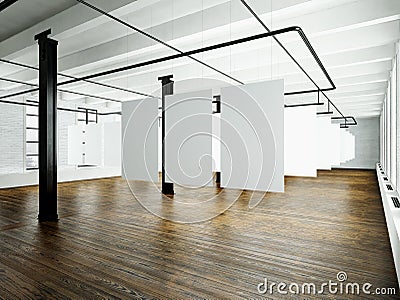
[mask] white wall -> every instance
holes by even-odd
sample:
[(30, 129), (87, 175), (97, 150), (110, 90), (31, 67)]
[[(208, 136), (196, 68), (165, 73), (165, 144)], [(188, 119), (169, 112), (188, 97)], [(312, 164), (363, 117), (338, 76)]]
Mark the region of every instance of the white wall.
[(0, 174), (17, 173), (23, 172), (24, 167), (24, 107), (13, 105), (0, 103)]
[(396, 45), (396, 56), (393, 61), (388, 88), (382, 106), (380, 122), (380, 133), (381, 137), (380, 142), (380, 152), (381, 150), (380, 160), (384, 171), (397, 191), (400, 191), (400, 132), (399, 128), (400, 124), (400, 105), (399, 101), (400, 95), (400, 67), (399, 44)]
[(336, 156), (333, 152), (335, 149), (334, 142), (334, 138), (332, 132), (331, 116), (317, 116), (317, 129), (316, 127), (317, 134), (317, 147), (316, 151), (317, 163), (317, 169), (322, 170), (331, 170), (332, 162), (332, 157)]
[[(38, 171), (25, 171), (25, 110), (24, 106), (20, 106), (7, 104), (0, 104), (0, 188), (4, 188), (38, 184)], [(58, 161), (58, 182), (88, 179), (121, 176), (120, 166), (116, 167), (105, 167), (101, 166), (93, 168), (86, 169), (68, 165), (68, 126), (76, 124), (76, 114), (64, 111), (58, 111), (57, 119), (58, 129), (57, 135), (58, 141), (58, 151), (57, 155)], [(120, 116), (107, 116), (98, 118), (100, 123), (106, 120), (119, 120)], [(68, 104), (63, 101), (60, 106), (66, 107), (75, 108), (75, 104)], [(93, 104), (91, 107), (96, 108)]]
[[(75, 124), (76, 115), (73, 113), (65, 111), (58, 111), (57, 119), (58, 127), (58, 168), (68, 166), (68, 126)], [(63, 107), (67, 107), (64, 104)], [(73, 108), (72, 104), (70, 107)]]
[[(399, 88), (400, 78), (399, 73), (400, 69), (399, 46), (397, 43), (396, 52), (396, 56), (394, 60), (389, 83), (382, 107), (381, 115), (378, 121), (380, 128), (380, 163), (382, 170), (379, 169), (379, 165), (377, 165), (377, 173), (381, 191), (381, 195), (385, 213), (386, 221), (389, 233), (393, 256), (399, 282), (400, 282), (400, 257), (399, 253), (400, 241), (400, 209), (394, 207), (391, 200), (391, 196), (399, 197), (400, 186), (399, 181), (400, 170), (399, 166), (400, 155), (400, 151), (399, 147), (400, 143), (399, 127), (400, 123), (400, 110), (399, 99), (400, 93)], [(387, 184), (391, 184), (394, 189), (390, 191), (386, 188)]]
[(396, 110), (396, 118), (395, 122), (397, 130), (396, 131), (396, 155), (397, 159), (396, 162), (397, 166), (396, 171), (396, 186), (398, 193), (400, 190), (400, 169), (399, 165), (400, 157), (400, 107), (400, 83), (399, 85), (400, 79), (400, 58), (398, 54), (399, 52), (399, 43), (397, 43), (397, 47), (396, 48), (397, 52), (396, 61), (397, 61), (396, 65), (397, 71), (396, 69), (396, 74), (397, 76), (395, 80), (396, 84), (396, 97), (397, 101)]
[[(91, 179), (102, 178), (116, 177), (121, 175), (121, 171), (120, 167), (90, 167), (88, 168), (64, 168), (58, 170), (58, 182), (65, 182)], [(13, 173), (5, 175), (0, 175), (0, 189), (24, 186), (30, 186), (38, 184), (38, 177), (39, 175), (37, 170), (21, 173)]]
[(375, 117), (371, 118), (357, 118), (358, 126), (349, 126), (348, 131), (355, 136), (355, 158), (345, 163), (340, 164), (340, 168), (348, 168), (371, 169), (375, 169), (375, 165), (379, 160), (379, 117)]

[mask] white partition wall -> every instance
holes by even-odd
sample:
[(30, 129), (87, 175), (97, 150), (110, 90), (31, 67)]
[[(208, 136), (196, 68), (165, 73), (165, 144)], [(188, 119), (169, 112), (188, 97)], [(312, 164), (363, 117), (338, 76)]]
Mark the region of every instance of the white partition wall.
[(350, 148), (349, 153), (349, 160), (353, 160), (355, 157), (355, 136), (349, 132), (350, 136), (350, 140), (349, 144)]
[(188, 93), (166, 96), (165, 100), (166, 108), (165, 158), (166, 182), (170, 182), (181, 186), (200, 187), (213, 184), (212, 164), (212, 90), (205, 90)]
[(346, 152), (348, 140), (347, 137), (348, 139), (347, 131), (342, 129), (340, 133), (341, 146), (340, 153), (340, 161), (341, 163), (345, 163), (347, 160), (347, 154)]
[(102, 124), (89, 124), (85, 126), (85, 164), (88, 165), (102, 165), (103, 141), (103, 131)]
[(130, 101), (122, 103), (122, 175), (125, 179), (132, 180), (138, 180), (158, 182), (158, 99), (154, 98), (147, 98), (143, 100)]
[(82, 165), (84, 162), (83, 154), (84, 152), (84, 143), (83, 145), (84, 137), (84, 125), (74, 125), (68, 127), (68, 164), (71, 165)]
[(121, 122), (110, 122), (108, 123), (89, 124), (81, 125), (73, 125), (68, 127), (68, 165), (89, 165), (96, 166), (119, 167), (121, 166)]
[(315, 106), (305, 106), (303, 107), (296, 107), (286, 108), (284, 111), (285, 120), (284, 139), (285, 143), (284, 160), (284, 174), (291, 176), (302, 176), (317, 177), (317, 118)]
[(103, 164), (102, 160), (103, 148), (103, 137), (102, 124), (89, 124), (85, 125), (73, 125), (68, 127), (68, 164), (73, 165), (88, 165), (99, 166)]
[(340, 157), (341, 163), (344, 163), (349, 161), (355, 158), (355, 137), (347, 130), (343, 130), (342, 128), (341, 133), (341, 148)]
[(221, 89), (221, 135), (222, 139), (221, 152), (221, 186), (231, 188), (278, 192), (284, 192), (284, 87), (283, 80), (275, 80), (250, 84), (238, 87), (227, 87)]
[(341, 159), (341, 133), (342, 129), (340, 128), (339, 124), (331, 124), (331, 142), (330, 144), (331, 148), (330, 154), (331, 160), (331, 164), (332, 166), (336, 166), (340, 165)]
[(109, 122), (107, 123), (103, 123), (104, 141), (104, 166), (121, 166), (121, 122)]
[(316, 153), (317, 163), (317, 169), (324, 170), (331, 170), (331, 159), (332, 145), (331, 122), (331, 116), (318, 116), (316, 125), (317, 135), (317, 149)]
[(212, 119), (212, 132), (213, 136), (212, 141), (212, 147), (213, 167), (213, 171), (216, 172), (220, 172), (221, 170), (221, 123), (220, 114), (213, 114)]

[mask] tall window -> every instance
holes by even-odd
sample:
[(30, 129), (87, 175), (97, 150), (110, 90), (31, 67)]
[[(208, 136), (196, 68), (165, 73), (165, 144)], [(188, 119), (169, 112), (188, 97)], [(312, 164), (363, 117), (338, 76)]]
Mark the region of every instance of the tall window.
[(382, 155), (383, 159), (382, 161), (384, 169), (387, 170), (386, 155), (386, 145), (387, 147), (386, 140), (387, 140), (386, 131), (386, 109), (387, 95), (386, 95), (383, 102), (382, 115)]
[(396, 58), (396, 90), (396, 143), (396, 148), (397, 146), (396, 153), (396, 177), (397, 191), (400, 192), (400, 139), (400, 130), (398, 129), (400, 125), (400, 102), (399, 104), (400, 98), (400, 58), (399, 53), (397, 53)]
[(390, 80), (389, 83), (387, 90), (386, 103), (385, 101), (386, 108), (385, 112), (386, 118), (386, 124), (385, 129), (386, 127), (386, 134), (385, 132), (386, 138), (386, 173), (390, 178), (391, 170), (391, 129), (393, 129), (389, 126), (391, 126), (391, 89)]
[(391, 158), (391, 165), (390, 169), (391, 171), (390, 175), (391, 181), (396, 188), (397, 186), (397, 64), (395, 59), (391, 79), (391, 99), (390, 106), (391, 104), (390, 110), (391, 114), (390, 123), (391, 133), (390, 131), (391, 137), (391, 152), (390, 150)]
[[(83, 110), (83, 112), (81, 112), (77, 113), (77, 123), (81, 125), (95, 124), (98, 123), (98, 112), (96, 109), (92, 109), (80, 107), (78, 107), (79, 110)], [(88, 150), (89, 149), (85, 148), (89, 146), (87, 142), (87, 129), (83, 129), (83, 136), (82, 145), (83, 143), (82, 152), (82, 160), (81, 164), (78, 164), (78, 167), (90, 167), (95, 166), (92, 164), (88, 164), (87, 161)]]
[[(38, 119), (39, 119), (38, 112), (38, 107), (32, 106), (25, 106), (25, 122), (26, 126), (25, 133), (25, 166), (26, 170), (37, 170), (39, 166), (38, 167), (39, 149), (38, 150), (39, 143), (39, 139), (38, 135), (39, 131), (38, 126), (39, 128)], [(36, 104), (38, 103), (34, 101), (26, 100), (27, 103)]]

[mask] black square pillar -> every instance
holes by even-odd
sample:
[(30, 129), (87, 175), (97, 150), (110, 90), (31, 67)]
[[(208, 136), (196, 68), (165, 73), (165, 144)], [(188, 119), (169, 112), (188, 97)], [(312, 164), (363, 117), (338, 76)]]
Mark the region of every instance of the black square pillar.
[(173, 195), (174, 193), (174, 188), (173, 183), (171, 183), (165, 182), (165, 126), (165, 96), (168, 95), (172, 95), (173, 93), (173, 89), (174, 81), (172, 80), (173, 76), (174, 75), (168, 75), (166, 76), (162, 76), (157, 79), (161, 81), (162, 87), (162, 193), (168, 195)]
[(221, 182), (221, 172), (216, 172), (215, 175), (215, 181), (218, 186)]
[(37, 40), (39, 45), (39, 214), (38, 216), (39, 222), (46, 221), (58, 221), (57, 206), (57, 48), (58, 42), (47, 37), (51, 33), (50, 29), (35, 36), (35, 40)]

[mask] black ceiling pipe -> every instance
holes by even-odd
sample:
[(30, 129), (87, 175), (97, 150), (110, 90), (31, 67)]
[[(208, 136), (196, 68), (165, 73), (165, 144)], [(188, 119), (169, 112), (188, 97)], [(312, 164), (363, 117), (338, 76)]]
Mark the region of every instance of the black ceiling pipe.
[(2, 0), (4, 1), (0, 2), (0, 12), (1, 12), (10, 6), (18, 1), (19, 0)]

